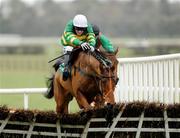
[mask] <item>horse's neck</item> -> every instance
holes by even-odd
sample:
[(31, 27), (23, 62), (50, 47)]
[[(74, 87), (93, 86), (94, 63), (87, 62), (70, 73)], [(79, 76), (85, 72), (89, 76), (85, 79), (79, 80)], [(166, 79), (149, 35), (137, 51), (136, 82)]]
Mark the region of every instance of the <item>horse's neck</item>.
[(100, 64), (98, 60), (97, 62), (97, 59), (89, 53), (87, 53), (81, 52), (79, 55), (77, 60), (74, 65), (77, 67), (78, 67), (83, 70), (86, 70), (88, 72), (95, 73), (99, 73), (99, 68)]

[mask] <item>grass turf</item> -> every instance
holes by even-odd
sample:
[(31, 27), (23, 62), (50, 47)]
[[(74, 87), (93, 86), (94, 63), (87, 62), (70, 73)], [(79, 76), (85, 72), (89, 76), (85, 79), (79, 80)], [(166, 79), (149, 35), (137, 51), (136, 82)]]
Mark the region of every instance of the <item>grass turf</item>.
[[(19, 72), (11, 71), (2, 71), (4, 72), (0, 72), (0, 88), (35, 88), (46, 87), (46, 79), (47, 79), (49, 74), (47, 72), (35, 71), (17, 71)], [(49, 110), (55, 110), (55, 106), (56, 106), (55, 102), (53, 98), (51, 100), (47, 99), (42, 95), (44, 94), (30, 94), (29, 97), (29, 109)], [(10, 108), (23, 108), (23, 95), (21, 94), (0, 94), (0, 105), (6, 105)], [(78, 106), (75, 100), (73, 100), (70, 104), (70, 112), (75, 112), (79, 110)]]

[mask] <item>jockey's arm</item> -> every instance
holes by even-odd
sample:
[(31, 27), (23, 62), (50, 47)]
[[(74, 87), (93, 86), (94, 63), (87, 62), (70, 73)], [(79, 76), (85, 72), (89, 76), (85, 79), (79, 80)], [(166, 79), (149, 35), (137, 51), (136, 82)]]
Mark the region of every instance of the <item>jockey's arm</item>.
[(100, 40), (102, 44), (102, 47), (108, 52), (114, 52), (114, 50), (113, 46), (111, 42), (105, 35), (101, 34), (100, 36)]
[(76, 37), (72, 32), (64, 32), (64, 33), (61, 38), (61, 43), (65, 46), (69, 45), (67, 46), (73, 46), (74, 47), (78, 46), (83, 42), (77, 38)]
[(95, 37), (96, 36), (92, 33), (88, 33), (87, 37), (87, 41), (90, 45), (91, 46), (95, 47), (96, 42)]
[(91, 24), (88, 24), (87, 31), (87, 41), (90, 45), (91, 46), (95, 47), (96, 41), (95, 35), (92, 28)]
[(76, 37), (76, 36), (73, 31), (73, 22), (71, 21), (73, 20), (69, 21), (66, 25), (64, 32), (61, 38), (61, 41), (62, 45), (67, 46), (68, 45), (69, 46), (73, 46), (74, 47), (78, 46), (83, 42), (77, 38)]

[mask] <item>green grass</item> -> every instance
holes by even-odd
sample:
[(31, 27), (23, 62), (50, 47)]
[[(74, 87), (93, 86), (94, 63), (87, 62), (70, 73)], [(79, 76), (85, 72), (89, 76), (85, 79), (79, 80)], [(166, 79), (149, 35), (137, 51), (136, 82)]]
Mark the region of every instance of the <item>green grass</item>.
[[(48, 73), (46, 72), (32, 71), (28, 71), (18, 72), (11, 71), (7, 72), (1, 72), (0, 75), (0, 84), (1, 88), (35, 88), (46, 87), (46, 80), (48, 76)], [(29, 109), (49, 110), (55, 110), (56, 105), (54, 99), (55, 98), (50, 99), (46, 99), (43, 95), (44, 94), (30, 94), (29, 97)], [(0, 105), (6, 105), (10, 108), (23, 108), (23, 94), (1, 94), (0, 97)], [(70, 112), (74, 112), (79, 110), (78, 106), (75, 100), (73, 100), (70, 107)]]
[(4, 71), (0, 73), (0, 87), (3, 88), (29, 88), (42, 87), (46, 87), (46, 80), (49, 76), (49, 74), (48, 72), (34, 71)]
[[(44, 94), (29, 94), (29, 109), (34, 110), (51, 110), (55, 111), (56, 105), (54, 98), (50, 99), (46, 99), (43, 95)], [(22, 109), (23, 107), (23, 94), (11, 94), (13, 95), (7, 94), (1, 94), (0, 97), (0, 105), (5, 105), (9, 107), (9, 108)], [(70, 102), (69, 107), (69, 111), (73, 113), (73, 112), (77, 112), (79, 109), (79, 108), (76, 101), (74, 100)]]

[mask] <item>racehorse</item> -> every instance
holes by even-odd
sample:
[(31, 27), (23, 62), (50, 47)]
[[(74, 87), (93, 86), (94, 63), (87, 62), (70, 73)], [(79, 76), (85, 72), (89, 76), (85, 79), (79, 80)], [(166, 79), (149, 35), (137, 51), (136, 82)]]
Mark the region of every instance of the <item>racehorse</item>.
[(101, 105), (105, 104), (103, 103), (115, 104), (114, 95), (113, 93), (118, 79), (117, 74), (117, 69), (118, 61), (116, 57), (116, 55), (118, 51), (118, 48), (115, 53), (98, 52), (96, 49), (94, 52), (88, 51), (84, 51), (80, 50), (76, 50), (76, 52), (72, 52), (73, 54), (73, 59), (70, 74), (72, 75), (65, 81), (63, 81), (62, 74), (58, 69), (50, 80), (51, 82), (48, 90), (50, 90), (46, 93), (46, 97), (49, 98), (55, 97), (56, 105), (56, 112), (59, 114), (67, 114), (68, 112), (68, 105), (71, 100), (72, 100), (74, 96), (80, 108), (85, 109), (83, 110), (87, 111), (93, 107), (90, 104), (94, 101), (96, 106)]

